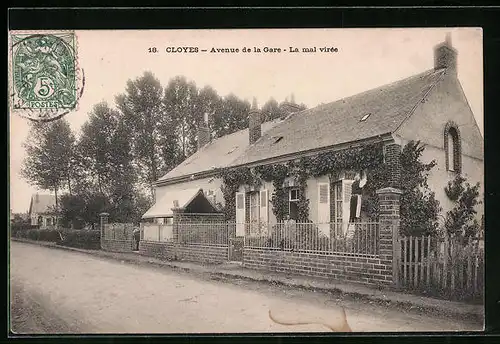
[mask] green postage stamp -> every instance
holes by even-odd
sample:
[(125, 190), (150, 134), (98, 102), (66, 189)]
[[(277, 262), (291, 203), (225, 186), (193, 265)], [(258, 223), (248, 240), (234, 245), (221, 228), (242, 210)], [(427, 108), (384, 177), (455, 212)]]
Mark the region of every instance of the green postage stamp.
[(10, 75), (9, 80), (10, 86), (10, 110), (32, 120), (47, 121), (58, 118), (76, 108), (83, 86), (80, 74), (77, 67), (77, 55), (75, 33), (70, 31), (62, 32), (10, 32)]

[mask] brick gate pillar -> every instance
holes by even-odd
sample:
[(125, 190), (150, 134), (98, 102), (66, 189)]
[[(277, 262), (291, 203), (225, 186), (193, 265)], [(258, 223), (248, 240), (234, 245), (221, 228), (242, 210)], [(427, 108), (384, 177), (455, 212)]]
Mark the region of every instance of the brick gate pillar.
[(400, 160), (401, 152), (401, 145), (394, 143), (384, 146), (384, 150), (385, 162), (388, 166), (389, 172), (389, 177), (387, 181), (389, 187), (399, 188), (401, 183), (401, 164)]
[(377, 190), (376, 193), (378, 195), (380, 211), (379, 220), (380, 224), (379, 253), (381, 260), (391, 262), (388, 265), (391, 270), (392, 278), (392, 283), (395, 287), (399, 285), (399, 258), (400, 252), (398, 239), (399, 235), (400, 221), (400, 198), (402, 191), (398, 189), (390, 187)]
[(105, 225), (109, 224), (108, 223), (109, 214), (105, 212), (99, 214), (100, 218), (100, 234), (101, 250), (102, 248), (102, 242), (104, 238), (105, 229)]
[(173, 240), (175, 243), (179, 243), (179, 231), (180, 223), (182, 219), (182, 213), (180, 208), (172, 208), (173, 214), (172, 226)]

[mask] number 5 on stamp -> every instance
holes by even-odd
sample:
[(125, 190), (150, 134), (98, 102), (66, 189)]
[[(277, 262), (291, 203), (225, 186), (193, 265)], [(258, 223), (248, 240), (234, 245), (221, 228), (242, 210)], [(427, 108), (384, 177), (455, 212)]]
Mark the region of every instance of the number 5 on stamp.
[(56, 118), (76, 108), (78, 97), (77, 91), (78, 87), (76, 68), (76, 48), (74, 32), (60, 32), (58, 33), (11, 33), (11, 40), (11, 110), (25, 110), (22, 114), (33, 120)]

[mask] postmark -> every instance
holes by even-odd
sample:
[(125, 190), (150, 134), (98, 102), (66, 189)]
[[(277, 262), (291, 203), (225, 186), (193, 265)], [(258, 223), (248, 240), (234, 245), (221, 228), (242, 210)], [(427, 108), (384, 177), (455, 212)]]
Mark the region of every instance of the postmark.
[(83, 87), (83, 71), (78, 71), (76, 38), (74, 32), (64, 31), (65, 32), (11, 33), (10, 70), (10, 76), (9, 80), (11, 87), (10, 107), (11, 111), (32, 120), (39, 121), (48, 121), (56, 119), (76, 109)]

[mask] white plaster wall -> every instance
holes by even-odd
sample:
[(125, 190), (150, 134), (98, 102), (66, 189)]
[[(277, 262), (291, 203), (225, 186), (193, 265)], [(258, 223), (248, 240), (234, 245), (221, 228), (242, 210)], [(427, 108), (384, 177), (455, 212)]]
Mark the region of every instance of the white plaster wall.
[(215, 195), (215, 201), (218, 203), (224, 204), (223, 194), (221, 190), (222, 180), (218, 178), (201, 178), (203, 179), (198, 179), (170, 185), (160, 186), (155, 189), (155, 193), (156, 201), (160, 199), (168, 192), (175, 192), (181, 190), (191, 189), (196, 188), (202, 188), (206, 192), (209, 190), (213, 190)]
[[(445, 159), (445, 153), (443, 149), (428, 145), (426, 145), (421, 158), (423, 163), (428, 163), (433, 160), (435, 160), (437, 164), (431, 171), (428, 180), (428, 184), (430, 189), (435, 192), (436, 198), (440, 203), (442, 210), (441, 214), (445, 216), (446, 212), (450, 210), (454, 207), (455, 203), (449, 200), (445, 193), (444, 189), (448, 182), (453, 180), (455, 177), (455, 173), (446, 170)], [(482, 160), (465, 155), (462, 155), (462, 174), (467, 180), (465, 181), (472, 185), (478, 182), (480, 183), (480, 193), (479, 198), (481, 202), (476, 208), (477, 212), (476, 220), (480, 221), (481, 217), (484, 213), (484, 164)], [(403, 146), (408, 141), (402, 141)]]

